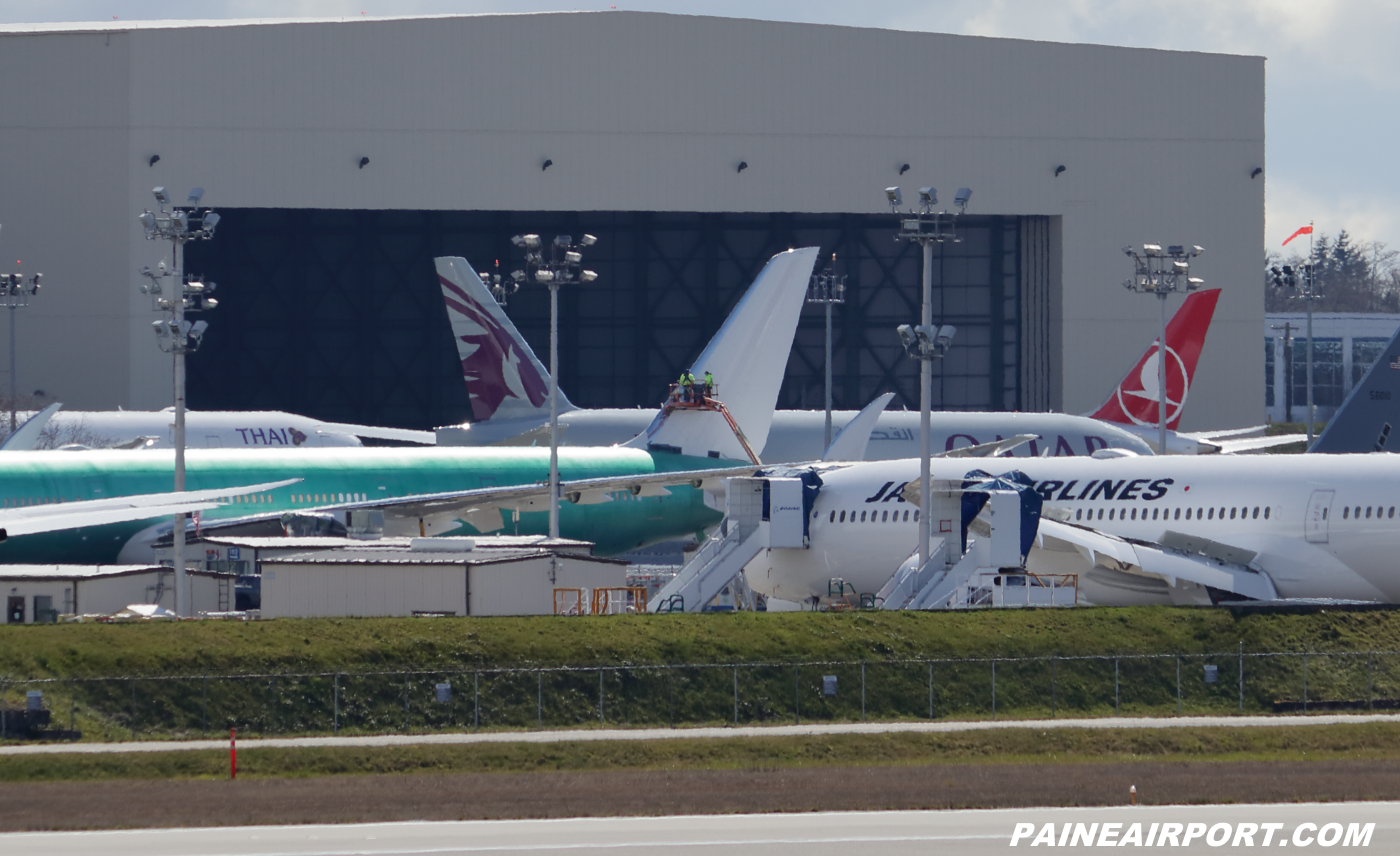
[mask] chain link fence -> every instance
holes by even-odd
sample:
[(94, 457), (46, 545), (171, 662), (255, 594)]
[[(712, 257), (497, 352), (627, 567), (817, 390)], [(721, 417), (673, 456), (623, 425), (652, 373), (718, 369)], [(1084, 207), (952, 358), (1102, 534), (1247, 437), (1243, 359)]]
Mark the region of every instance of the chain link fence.
[[(134, 676), (51, 679), (0, 678), (0, 734), (5, 740), (82, 735), (87, 740), (180, 739), (236, 730), (253, 736), (618, 726), (674, 726), (886, 720), (1200, 715), (1400, 709), (1400, 652), (1250, 653), (1238, 651), (1214, 654), (1091, 656), (564, 667), (176, 676)], [(26, 701), (32, 692), (42, 693), (43, 729), (25, 716)]]

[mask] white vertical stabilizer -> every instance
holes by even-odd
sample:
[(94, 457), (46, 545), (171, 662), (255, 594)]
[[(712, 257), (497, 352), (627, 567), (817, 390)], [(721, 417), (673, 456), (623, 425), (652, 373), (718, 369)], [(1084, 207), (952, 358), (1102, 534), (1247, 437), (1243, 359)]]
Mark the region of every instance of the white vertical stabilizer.
[[(754, 450), (765, 445), (803, 304), (819, 248), (809, 247), (778, 253), (768, 262), (691, 368), (698, 382), (710, 371), (718, 388), (714, 396), (724, 404)], [(689, 455), (747, 459), (747, 454), (720, 412), (679, 410), (654, 422), (647, 432), (625, 445), (644, 449), (652, 444), (680, 450)]]
[[(461, 257), (439, 257), (434, 260), (470, 398), (473, 421), (549, 416), (549, 375), (470, 264)], [(559, 391), (560, 413), (577, 408)]]

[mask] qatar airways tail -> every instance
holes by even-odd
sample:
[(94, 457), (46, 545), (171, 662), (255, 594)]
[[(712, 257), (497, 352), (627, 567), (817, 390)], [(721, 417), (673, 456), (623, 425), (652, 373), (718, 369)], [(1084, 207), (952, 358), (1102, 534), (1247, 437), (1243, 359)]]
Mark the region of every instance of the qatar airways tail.
[[(1294, 442), (1296, 437), (1262, 437), (1264, 425), (1244, 429), (1183, 433), (1177, 431), (1181, 415), (1186, 405), (1200, 355), (1220, 294), (1219, 288), (1190, 293), (1166, 327), (1166, 381), (1167, 453), (1186, 454), (1243, 453)], [(1163, 399), (1159, 381), (1159, 339), (1155, 337), (1132, 368), (1098, 409), (1086, 415), (1118, 426), (1140, 436), (1155, 449), (1159, 441), (1159, 407)]]

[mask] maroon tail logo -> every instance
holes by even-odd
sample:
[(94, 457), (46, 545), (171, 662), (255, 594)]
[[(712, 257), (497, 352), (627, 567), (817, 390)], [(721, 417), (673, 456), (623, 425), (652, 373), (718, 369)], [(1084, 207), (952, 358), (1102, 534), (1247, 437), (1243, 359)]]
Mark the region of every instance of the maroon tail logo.
[(492, 314), (453, 282), (439, 275), (447, 306), (470, 331), (459, 337), (472, 350), (461, 362), (470, 397), (474, 421), (489, 420), (507, 398), (525, 399), (534, 407), (540, 407), (548, 398), (548, 384), (511, 336)]

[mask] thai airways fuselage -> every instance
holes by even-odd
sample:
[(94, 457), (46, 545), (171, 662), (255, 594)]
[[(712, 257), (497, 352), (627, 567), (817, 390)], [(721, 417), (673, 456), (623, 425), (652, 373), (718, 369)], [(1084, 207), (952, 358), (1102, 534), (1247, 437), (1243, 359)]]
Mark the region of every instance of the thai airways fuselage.
[[(1269, 457), (1126, 457), (1110, 459), (1058, 458), (978, 461), (933, 459), (933, 479), (961, 479), (978, 468), (997, 476), (1016, 467), (1032, 478), (1048, 507), (1062, 509), (1068, 523), (1123, 537), (1157, 543), (1169, 530), (1258, 553), (1251, 563), (1270, 576), (1280, 596), (1400, 602), (1400, 571), (1394, 559), (1400, 540), (1400, 458), (1391, 454)], [(790, 601), (825, 595), (830, 578), (838, 576), (862, 592), (877, 592), (917, 546), (917, 509), (901, 496), (902, 487), (919, 477), (918, 459), (854, 464), (824, 471), (810, 522), (810, 549), (767, 550), (747, 566), (748, 581), (757, 591)], [(1094, 603), (1167, 603), (1166, 584), (1099, 571), (1080, 579), (1081, 596)], [(955, 519), (930, 520), (932, 536), (959, 538), (961, 522)]]

